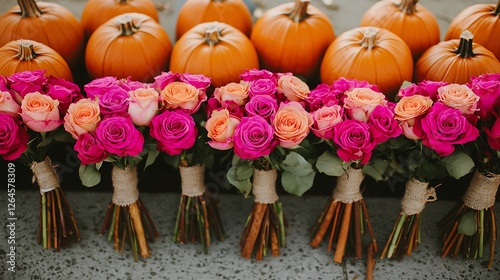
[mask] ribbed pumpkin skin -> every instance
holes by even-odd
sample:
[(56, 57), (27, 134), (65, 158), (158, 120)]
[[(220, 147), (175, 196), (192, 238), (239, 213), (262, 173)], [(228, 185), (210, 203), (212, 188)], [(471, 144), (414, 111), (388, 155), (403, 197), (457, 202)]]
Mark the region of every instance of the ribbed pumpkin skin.
[(494, 53), (497, 59), (500, 60), (500, 39), (498, 38), (500, 35), (500, 0), (497, 5), (493, 4), (479, 4), (473, 5), (465, 9), (456, 16), (450, 24), (445, 36), (445, 40), (456, 39), (460, 38), (460, 34), (465, 30), (468, 30), (474, 34), (474, 41)]
[[(0, 76), (10, 76), (15, 73), (26, 71), (42, 70), (46, 70), (46, 76), (50, 76), (50, 75), (70, 81), (73, 81), (72, 73), (68, 65), (65, 61), (56, 51), (41, 43), (30, 40), (15, 40), (6, 44), (0, 48)], [(38, 55), (30, 60), (22, 60), (18, 58), (19, 46), (22, 41), (25, 44), (32, 44), (34, 52)]]
[[(13, 7), (4, 14), (0, 16), (0, 47), (11, 41), (21, 39), (29, 39), (46, 45), (53, 49), (63, 57), (71, 68), (76, 67), (79, 62), (83, 61), (84, 41), (84, 36), (83, 29), (79, 21), (69, 10), (58, 4), (42, 2), (35, 2), (42, 13), (40, 16), (22, 17), (20, 6)], [(25, 2), (30, 2), (35, 0), (25, 0)]]
[(260, 63), (262, 68), (275, 72), (289, 72), (311, 79), (317, 76), (321, 62), (326, 50), (335, 38), (334, 29), (329, 19), (322, 11), (315, 7), (310, 5), (307, 8), (307, 13), (309, 17), (300, 22), (292, 20), (288, 15), (296, 4), (294, 3), (286, 3), (267, 10), (256, 22), (253, 28), (251, 36), (251, 40), (255, 47), (259, 56)]
[[(191, 29), (180, 38), (174, 46), (170, 64), (170, 71), (177, 73), (183, 73), (202, 74), (212, 79), (212, 86), (218, 87), (231, 82), (240, 82), (240, 76), (246, 69), (249, 70), (259, 67), (258, 57), (254, 47), (248, 38), (239, 30), (227, 24), (219, 22), (209, 22), (200, 24)], [(220, 41), (215, 44), (208, 44), (205, 38), (207, 31), (215, 26), (220, 32)]]
[(115, 0), (88, 0), (88, 1), (83, 10), (81, 18), (81, 23), (84, 29), (87, 38), (101, 25), (113, 17), (126, 13), (135, 12), (148, 15), (159, 23), (158, 12), (152, 0), (121, 0), (123, 1)]
[(455, 53), (460, 43), (460, 39), (451, 39), (453, 40), (443, 41), (427, 50), (416, 63), (415, 70), (414, 82), (419, 82), (424, 80), (441, 81), (452, 83), (464, 84), (469, 82), (472, 76), (478, 76), (485, 73), (500, 73), (500, 62), (495, 58), (494, 54), (482, 46), (476, 43), (472, 43), (472, 49), (475, 54), (474, 57), (463, 58)]
[(408, 46), (396, 34), (384, 29), (378, 29), (376, 37), (376, 45), (371, 50), (361, 44), (367, 30), (375, 27), (358, 27), (345, 32), (338, 36), (330, 46), (326, 52), (322, 62), (320, 74), (322, 82), (329, 84), (342, 77), (349, 79), (354, 79), (367, 81), (378, 86), (378, 89), (391, 99), (395, 96), (401, 85), (405, 81), (411, 81), (413, 73), (413, 61), (411, 52)]
[(393, 0), (383, 0), (376, 3), (369, 9), (365, 13), (361, 21), (360, 26), (373, 26), (387, 29), (400, 37), (409, 47), (413, 55), (415, 61), (430, 47), (435, 45), (440, 42), (440, 30), (439, 25), (435, 17), (431, 12), (421, 5), (417, 3), (415, 6), (415, 12), (409, 14), (403, 13)]
[(216, 21), (226, 23), (236, 28), (242, 32), (248, 37), (250, 36), (253, 23), (252, 16), (246, 4), (241, 0), (187, 0), (180, 9), (176, 25), (176, 38), (178, 39), (191, 28), (201, 23)]
[[(97, 29), (90, 38), (87, 44), (85, 59), (88, 72), (91, 78), (96, 78), (106, 76), (114, 76), (118, 78), (125, 78), (129, 77), (134, 80), (142, 82), (152, 82), (154, 77), (167, 69), (172, 49), (172, 45), (167, 34), (161, 26), (153, 19), (147, 15), (136, 13), (126, 13), (111, 19)], [(120, 28), (120, 22), (131, 20), (138, 29), (131, 35), (122, 35)]]

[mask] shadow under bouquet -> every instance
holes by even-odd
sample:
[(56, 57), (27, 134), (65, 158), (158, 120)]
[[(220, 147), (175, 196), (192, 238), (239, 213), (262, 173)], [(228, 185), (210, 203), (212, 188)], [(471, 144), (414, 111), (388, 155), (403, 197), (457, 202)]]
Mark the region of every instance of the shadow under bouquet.
[(402, 136), (390, 142), (391, 151), (386, 154), (391, 156), (390, 161), (395, 173), (391, 175), (390, 182), (393, 186), (397, 183), (405, 183), (405, 192), (401, 202), (401, 208), (392, 231), (381, 254), (381, 258), (392, 258), (400, 260), (413, 252), (421, 242), (420, 228), (422, 223), (422, 213), (426, 203), (437, 199), (436, 192), (429, 184), (434, 181), (449, 177), (457, 180), (470, 173), (474, 167), (474, 162), (465, 146), (477, 138), (480, 134), (475, 126), (477, 119), (474, 115), (479, 98), (466, 85), (450, 84), (442, 82), (423, 81), (417, 84), (410, 84), (401, 89), (398, 94), (399, 99), (394, 110), (395, 116), (403, 130)]
[(209, 101), (208, 119), (206, 125), (210, 140), (208, 144), (214, 149), (228, 152), (227, 157), (232, 156), (231, 166), (227, 174), (228, 181), (247, 197), (252, 193), (254, 197), (253, 208), (245, 224), (240, 241), (240, 250), (243, 258), (250, 258), (254, 256), (256, 260), (261, 260), (270, 252), (272, 256), (277, 256), (281, 247), (285, 246), (286, 229), (287, 224), (282, 205), (277, 194), (276, 187), (279, 178), (285, 191), (300, 196), (312, 186), (315, 175), (313, 165), (316, 158), (314, 148), (306, 138), (309, 134), (312, 118), (305, 108), (305, 99), (309, 92), (308, 86), (298, 78), (290, 74), (277, 74), (264, 70), (245, 70), (241, 76), (242, 80), (238, 83), (230, 83), (215, 89), (213, 97)]
[[(0, 127), (1, 131), (0, 152), (4, 160), (11, 161), (16, 160), (29, 167), (33, 174), (33, 183), (37, 183), (40, 189), (40, 221), (38, 231), (38, 243), (43, 245), (43, 248), (52, 248), (58, 251), (63, 247), (68, 246), (71, 241), (80, 241), (80, 236), (75, 217), (69, 203), (60, 185), (61, 178), (56, 170), (57, 164), (52, 162), (50, 148), (58, 142), (66, 142), (72, 140), (68, 133), (64, 132), (62, 118), (71, 104), (83, 97), (77, 85), (69, 81), (51, 76), (46, 76), (44, 70), (20, 72), (7, 77), (0, 77)], [(9, 174), (9, 183), (15, 183), (15, 174)], [(16, 165), (9, 163), (10, 168)]]
[(442, 257), (451, 256), (456, 257), (460, 254), (466, 257), (475, 259), (483, 257), (486, 245), (490, 241), (490, 253), (487, 268), (491, 269), (493, 265), (497, 233), (496, 216), (494, 210), (495, 199), (500, 181), (500, 122), (499, 118), (500, 112), (500, 74), (485, 74), (472, 78), (467, 85), (478, 98), (477, 107), (475, 114), (479, 119), (477, 125), (480, 135), (477, 139), (469, 144), (475, 164), (475, 170), (466, 191), (461, 200), (438, 224), (443, 238), (442, 249)]
[(123, 253), (125, 244), (129, 243), (135, 260), (150, 257), (150, 252), (147, 241), (147, 237), (153, 241), (159, 236), (149, 213), (139, 197), (138, 183), (139, 183), (138, 165), (145, 159), (144, 169), (153, 162), (156, 151), (156, 146), (143, 136), (148, 134), (148, 126), (157, 111), (159, 95), (156, 91), (145, 84), (125, 79), (117, 79), (113, 77), (102, 77), (94, 80), (83, 87), (87, 97), (71, 105), (65, 117), (65, 128), (76, 140), (74, 148), (81, 162), (79, 174), (84, 186), (91, 187), (101, 183), (101, 168), (104, 162), (112, 163), (111, 176), (113, 188), (113, 194), (105, 215), (100, 234), (106, 234), (109, 241), (113, 240), (115, 250)]

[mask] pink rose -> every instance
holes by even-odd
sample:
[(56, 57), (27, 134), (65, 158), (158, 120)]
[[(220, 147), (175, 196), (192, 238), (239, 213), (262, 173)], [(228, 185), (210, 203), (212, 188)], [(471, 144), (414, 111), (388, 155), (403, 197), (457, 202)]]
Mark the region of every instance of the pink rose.
[(468, 85), (476, 95), (478, 95), (480, 98), (477, 105), (479, 110), (475, 113), (481, 118), (485, 119), (488, 115), (491, 116), (493, 109), (500, 101), (500, 74), (484, 74), (477, 77), (473, 77)]
[(476, 112), (477, 108), (477, 104), (480, 98), (468, 87), (465, 85), (454, 84), (450, 84), (445, 86), (438, 88), (438, 100), (449, 107), (455, 108), (460, 110), (464, 114), (472, 114)]
[(159, 75), (155, 77), (154, 76), (155, 83), (154, 81), (151, 87), (157, 91), (160, 92), (170, 83), (179, 81), (179, 74), (170, 71), (168, 72), (163, 72)]
[(464, 144), (468, 142), (473, 141), (479, 136), (479, 132), (477, 128), (468, 122), (467, 118), (463, 116), (459, 109), (449, 107), (437, 101), (429, 111), (429, 113), (422, 119), (416, 123), (415, 130), (416, 134), (423, 138), (422, 143), (426, 146), (436, 151), (439, 156), (443, 157), (449, 155), (455, 151), (454, 144)]
[(7, 85), (11, 90), (15, 92), (16, 96), (14, 97), (18, 103), (21, 103), (21, 99), (28, 93), (37, 92), (44, 93), (48, 79), (45, 75), (46, 70), (35, 70), (33, 71), (25, 71), (16, 73), (7, 78)]
[(269, 155), (278, 143), (274, 136), (273, 127), (263, 118), (259, 116), (254, 116), (252, 117), (244, 117), (236, 128), (233, 136), (234, 140), (234, 153), (242, 159), (254, 160), (260, 157)]
[(249, 88), (248, 92), (250, 97), (257, 95), (266, 95), (274, 97), (277, 89), (275, 80), (270, 79), (260, 79), (252, 81), (249, 84)]
[(329, 107), (334, 105), (339, 104), (339, 98), (336, 93), (332, 88), (332, 87), (324, 83), (322, 83), (312, 90), (310, 92), (306, 101), (311, 113), (325, 106)]
[(333, 140), (338, 148), (337, 151), (338, 156), (345, 162), (361, 160), (361, 164), (365, 164), (369, 162), (376, 144), (371, 135), (369, 126), (367, 123), (354, 119), (349, 119), (335, 125), (334, 130), (334, 136)]
[(297, 147), (308, 134), (313, 123), (312, 116), (304, 109), (300, 103), (292, 101), (288, 103), (282, 103), (276, 114), (273, 118), (273, 127), (276, 135), (279, 141), (279, 145), (285, 148), (293, 148)]
[(213, 148), (219, 150), (226, 150), (231, 149), (234, 145), (233, 139), (232, 139), (235, 129), (240, 122), (240, 120), (236, 118), (230, 116), (228, 109), (224, 109), (219, 111), (213, 111), (211, 116), (206, 122), (205, 127), (208, 133), (207, 136), (212, 140), (207, 143)]
[(438, 101), (437, 100), (437, 89), (448, 84), (447, 82), (435, 81), (429, 81), (425, 80), (417, 84), (412, 84), (409, 86), (400, 90), (397, 95), (401, 98), (407, 96), (420, 95), (428, 97), (434, 102)]
[(128, 112), (134, 124), (140, 126), (148, 126), (154, 116), (156, 115), (159, 108), (158, 104), (159, 102), (159, 93), (151, 88), (141, 88), (129, 92), (130, 97), (130, 101), (128, 109)]
[(370, 128), (371, 133), (374, 141), (378, 144), (386, 141), (391, 138), (395, 138), (402, 134), (402, 130), (398, 122), (394, 117), (394, 114), (388, 107), (384, 106), (377, 106), (372, 112), (369, 117), (367, 122)]
[(116, 77), (105, 76), (107, 77), (98, 78), (93, 80), (89, 83), (85, 85), (84, 86), (84, 90), (87, 98), (93, 99), (100, 96), (113, 89), (118, 89), (122, 88), (118, 85), (118, 81)]
[(59, 101), (55, 100), (48, 96), (35, 91), (34, 93), (29, 93), (25, 95), (22, 101), (21, 106), (22, 111), (21, 116), (27, 127), (37, 132), (48, 132), (54, 130), (63, 123), (59, 115), (59, 108), (58, 110)]
[(332, 91), (333, 91), (338, 95), (342, 95), (344, 92), (349, 91), (355, 88), (368, 88), (374, 91), (379, 92), (381, 92), (380, 91), (376, 85), (371, 84), (366, 81), (362, 81), (353, 79), (339, 78), (338, 80), (334, 81), (331, 87)]
[(210, 86), (211, 82), (211, 79), (201, 74), (196, 74), (182, 73), (184, 74), (180, 74), (179, 80), (186, 83), (190, 84), (199, 89), (206, 89)]
[(198, 131), (192, 116), (181, 110), (174, 111), (166, 111), (154, 117), (150, 124), (150, 136), (157, 140), (159, 150), (163, 151), (172, 156), (179, 155), (184, 150), (192, 148), (198, 135)]
[(267, 70), (263, 69), (261, 70), (257, 69), (253, 69), (251, 70), (244, 70), (244, 73), (240, 75), (241, 79), (244, 81), (248, 82), (261, 79), (275, 79), (275, 75), (271, 72)]
[(74, 139), (78, 139), (79, 136), (85, 133), (89, 132), (93, 132), (96, 130), (97, 126), (101, 119), (99, 105), (97, 100), (82, 99), (70, 105), (66, 114), (64, 118), (64, 126), (65, 130), (71, 134)]
[(484, 130), (487, 136), (487, 140), (492, 149), (496, 150), (500, 150), (500, 119), (496, 113), (492, 113), (495, 115), (496, 119), (492, 125), (491, 127), (485, 127)]
[(59, 101), (59, 111), (62, 117), (65, 115), (67, 110), (71, 103), (73, 103), (83, 98), (83, 96), (80, 91), (79, 87), (75, 84), (66, 80), (50, 76), (49, 79), (48, 86), (47, 95), (54, 99)]
[(369, 88), (355, 88), (351, 90), (344, 93), (345, 97), (343, 101), (344, 101), (344, 106), (349, 117), (355, 119), (365, 122), (367, 121), (369, 116), (374, 109), (379, 105), (387, 105), (387, 101), (386, 96), (382, 93), (373, 90)]
[(247, 102), (248, 98), (248, 92), (249, 86), (247, 82), (243, 82), (237, 83), (231, 82), (226, 85), (216, 88), (213, 95), (217, 100), (223, 104), (226, 103), (234, 103), (238, 106), (242, 106)]
[(20, 155), (26, 151), (28, 147), (27, 144), (30, 138), (26, 128), (22, 126), (20, 122), (16, 121), (14, 118), (7, 114), (0, 114), (0, 154), (4, 160), (9, 161), (15, 160), (20, 157)]
[(6, 77), (0, 75), (0, 91), (8, 91), (9, 89), (7, 85), (6, 78)]
[(271, 116), (275, 114), (278, 108), (277, 100), (272, 97), (268, 95), (256, 95), (249, 99), (251, 100), (245, 105), (245, 109), (247, 112), (248, 116), (253, 116), (258, 115), (264, 118), (269, 121)]
[(112, 116), (103, 120), (98, 126), (95, 133), (98, 141), (98, 145), (101, 150), (105, 150), (112, 154), (119, 156), (137, 156), (142, 152), (144, 143), (144, 138), (140, 131), (135, 128), (130, 118), (128, 118), (117, 116)]
[(169, 110), (175, 110), (179, 109), (184, 111), (189, 114), (192, 114), (197, 112), (201, 105), (201, 103), (207, 100), (207, 96), (204, 90), (199, 89), (190, 84), (182, 82), (171, 82), (163, 88), (160, 94), (162, 100), (165, 108)]
[(20, 116), (18, 115), (21, 111), (21, 108), (12, 97), (10, 93), (6, 91), (1, 91), (0, 89), (0, 113), (3, 114), (8, 114), (15, 118), (17, 118)]
[(334, 133), (334, 126), (342, 121), (343, 121), (344, 112), (342, 107), (339, 105), (332, 105), (328, 106), (322, 107), (312, 113), (313, 120), (314, 122), (312, 127), (312, 131), (317, 137), (325, 139), (333, 139)]
[(289, 101), (302, 101), (307, 99), (310, 92), (308, 85), (297, 77), (290, 75), (284, 75), (279, 78), (277, 87), (279, 92), (283, 93)]
[(100, 162), (107, 158), (109, 154), (106, 149), (103, 149), (99, 143), (97, 138), (94, 132), (91, 132), (80, 135), (78, 138), (74, 146), (74, 150), (78, 153), (77, 156), (80, 160), (82, 165), (95, 164)]
[(131, 78), (129, 76), (128, 78), (124, 78), (120, 79), (117, 81), (117, 85), (123, 89), (128, 92), (131, 91), (142, 88), (146, 88), (148, 87), (147, 84), (137, 81), (131, 80)]
[(129, 98), (130, 97), (129, 93), (122, 88), (118, 87), (119, 88), (113, 88), (99, 97), (99, 102), (100, 110), (103, 115), (118, 115), (129, 112), (128, 111), (130, 101)]

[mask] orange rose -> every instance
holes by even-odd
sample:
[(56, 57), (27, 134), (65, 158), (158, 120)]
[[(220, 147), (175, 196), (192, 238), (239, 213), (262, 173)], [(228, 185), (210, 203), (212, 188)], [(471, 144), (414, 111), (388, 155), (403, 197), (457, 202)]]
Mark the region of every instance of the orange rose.
[(278, 83), (277, 89), (284, 94), (289, 101), (301, 101), (307, 99), (310, 92), (308, 85), (297, 77), (290, 75), (284, 75), (279, 78)]
[(273, 120), (273, 125), (275, 132), (275, 134), (278, 138), (282, 147), (287, 148), (293, 148), (300, 144), (302, 141), (308, 134), (313, 123), (313, 117), (297, 102), (292, 101), (281, 105)]
[(78, 137), (82, 134), (95, 131), (98, 123), (101, 119), (100, 114), (99, 104), (97, 100), (82, 99), (74, 103), (70, 104), (67, 112), (64, 118), (64, 126), (65, 130), (71, 134), (74, 139), (78, 139)]
[(369, 116), (376, 106), (381, 105), (386, 105), (387, 101), (386, 96), (382, 93), (373, 90), (369, 88), (355, 88), (350, 91), (345, 92), (345, 97), (344, 102), (347, 113), (351, 118), (366, 122)]
[(248, 98), (248, 91), (249, 87), (247, 82), (243, 81), (239, 83), (232, 82), (224, 86), (219, 87), (215, 89), (214, 93), (214, 97), (222, 103), (229, 101), (235, 102), (238, 106), (245, 104)]
[(207, 130), (208, 136), (212, 141), (207, 142), (212, 148), (220, 150), (228, 150), (234, 146), (234, 142), (232, 141), (232, 137), (235, 129), (240, 122), (240, 120), (236, 118), (230, 116), (228, 109), (223, 109), (219, 111), (214, 110), (211, 115), (211, 116), (206, 122), (205, 127)]
[(181, 109), (189, 114), (195, 113), (200, 107), (201, 103), (207, 99), (205, 91), (199, 89), (190, 84), (182, 82), (173, 82), (164, 87), (160, 94), (161, 98), (166, 109)]
[(439, 101), (450, 107), (458, 109), (464, 114), (473, 114), (477, 109), (477, 104), (480, 98), (470, 88), (465, 85), (454, 84), (451, 84), (438, 88), (438, 101)]
[(399, 121), (404, 134), (407, 138), (415, 140), (421, 139), (413, 132), (413, 127), (415, 123), (415, 119), (420, 116), (424, 115), (432, 107), (433, 101), (428, 97), (420, 95), (414, 95), (402, 97), (396, 105), (394, 109), (395, 119)]
[(25, 95), (22, 101), (21, 106), (22, 111), (21, 116), (27, 127), (37, 132), (48, 132), (54, 130), (64, 122), (60, 118), (58, 109), (59, 101), (53, 99), (47, 95), (44, 95), (38, 92), (33, 92)]

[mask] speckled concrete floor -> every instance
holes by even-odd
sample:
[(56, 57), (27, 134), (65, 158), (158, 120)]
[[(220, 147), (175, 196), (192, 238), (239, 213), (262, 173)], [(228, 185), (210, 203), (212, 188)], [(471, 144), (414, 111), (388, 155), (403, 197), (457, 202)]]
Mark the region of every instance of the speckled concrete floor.
[[(38, 193), (34, 190), (16, 192), (16, 211), (17, 273), (5, 271), (6, 240), (2, 238), (0, 249), (1, 262), (0, 279), (280, 279), (365, 279), (365, 259), (354, 261), (349, 258), (342, 266), (332, 263), (333, 254), (326, 251), (325, 246), (313, 250), (309, 245), (308, 230), (326, 203), (326, 197), (312, 196), (301, 197), (283, 196), (281, 200), (290, 224), (287, 237), (287, 245), (278, 257), (265, 257), (262, 262), (240, 258), (238, 242), (244, 223), (252, 205), (252, 200), (238, 195), (220, 195), (220, 209), (226, 232), (226, 240), (212, 244), (207, 255), (203, 254), (199, 244), (180, 245), (172, 242), (172, 234), (179, 195), (174, 193), (141, 193), (141, 200), (147, 204), (160, 234), (156, 242), (150, 243), (151, 257), (135, 263), (128, 247), (122, 255), (113, 249), (113, 245), (103, 236), (97, 235), (111, 194), (100, 192), (71, 192), (67, 194), (79, 223), (82, 240), (71, 247), (60, 252), (42, 249), (35, 241), (38, 223)], [(422, 231), (422, 242), (414, 254), (400, 262), (392, 260), (377, 260), (373, 279), (500, 279), (500, 260), (498, 256), (494, 267), (490, 272), (486, 267), (487, 259), (472, 260), (444, 258), (439, 257), (439, 240), (436, 223), (455, 203), (448, 201), (437, 201), (428, 204), (424, 211)], [(399, 199), (366, 198), (366, 202), (379, 247), (383, 246), (389, 234), (399, 207)], [(6, 206), (0, 212), (0, 220), (6, 221)], [(7, 236), (7, 230), (4, 226), (0, 235)], [(6, 198), (2, 196), (1, 205), (6, 205)]]

